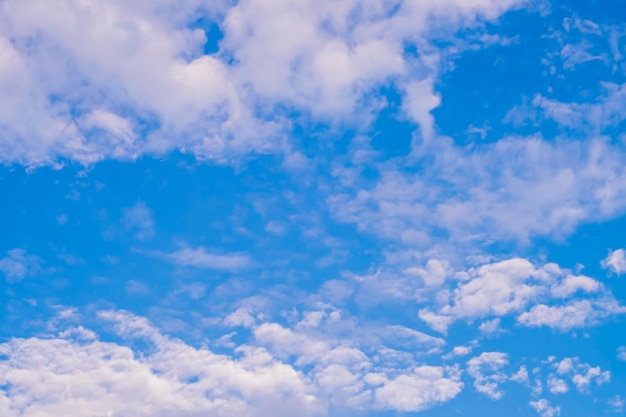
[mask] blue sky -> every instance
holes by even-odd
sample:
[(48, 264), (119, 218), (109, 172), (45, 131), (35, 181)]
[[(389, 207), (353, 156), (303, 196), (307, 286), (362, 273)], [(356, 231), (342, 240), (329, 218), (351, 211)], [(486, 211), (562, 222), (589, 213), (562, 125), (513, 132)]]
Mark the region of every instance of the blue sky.
[(0, 345), (0, 415), (14, 417), (55, 416), (450, 416), (591, 416), (623, 414), (626, 397), (626, 135), (626, 10), (617, 1), (469, 0), (422, 1), (396, 0), (90, 1), (6, 0), (0, 4)]

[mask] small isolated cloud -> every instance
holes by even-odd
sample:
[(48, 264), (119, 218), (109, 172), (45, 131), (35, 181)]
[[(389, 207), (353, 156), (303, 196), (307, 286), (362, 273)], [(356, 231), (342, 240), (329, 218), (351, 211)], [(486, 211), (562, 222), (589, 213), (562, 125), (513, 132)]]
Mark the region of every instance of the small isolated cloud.
[(618, 358), (621, 360), (626, 361), (626, 346), (622, 346), (618, 348)]
[(41, 270), (41, 262), (40, 258), (34, 255), (30, 255), (23, 249), (18, 248), (7, 251), (6, 256), (0, 260), (0, 271), (2, 271), (9, 282), (17, 282), (28, 276), (32, 276)]
[(552, 407), (549, 402), (545, 399), (539, 399), (541, 400), (530, 402), (529, 405), (534, 408), (541, 417), (554, 417), (560, 415), (560, 407)]
[(620, 275), (626, 272), (626, 253), (624, 249), (617, 249), (617, 250), (610, 252), (606, 259), (601, 261), (601, 266), (605, 269), (607, 269), (616, 274)]
[(455, 346), (450, 352), (443, 357), (445, 359), (449, 359), (457, 357), (461, 357), (469, 355), (472, 351), (472, 347), (470, 346)]
[(169, 253), (156, 252), (152, 253), (162, 258), (170, 261), (179, 266), (206, 269), (232, 271), (244, 269), (249, 266), (251, 262), (249, 256), (243, 253), (231, 253), (221, 254), (212, 252), (203, 247), (196, 248), (185, 248)]
[(152, 210), (148, 208), (144, 202), (139, 199), (134, 206), (123, 210), (122, 225), (127, 232), (133, 233), (135, 239), (142, 240), (148, 239), (154, 236), (154, 227), (155, 227)]

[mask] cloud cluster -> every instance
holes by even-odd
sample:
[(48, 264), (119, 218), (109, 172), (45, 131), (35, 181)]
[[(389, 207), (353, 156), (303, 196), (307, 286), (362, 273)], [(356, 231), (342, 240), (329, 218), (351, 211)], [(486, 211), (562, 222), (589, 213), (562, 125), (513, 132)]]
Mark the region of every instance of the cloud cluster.
[[(194, 416), (207, 415), (224, 416), (236, 414), (245, 416), (280, 415), (327, 415), (331, 406), (335, 409), (394, 409), (404, 411), (419, 411), (450, 400), (458, 394), (463, 386), (458, 369), (424, 365), (417, 366), (392, 372), (384, 367), (377, 368), (362, 352), (347, 346), (331, 346), (325, 342), (308, 339), (276, 324), (266, 323), (255, 328), (255, 337), (261, 344), (236, 346), (231, 354), (217, 354), (205, 347), (195, 348), (177, 339), (165, 336), (146, 319), (121, 311), (101, 311), (98, 315), (100, 320), (110, 324), (120, 342), (100, 342), (94, 333), (80, 326), (61, 331), (57, 337), (47, 338), (13, 339), (0, 345), (0, 413), (13, 417), (51, 415), (81, 415)], [(292, 365), (286, 359), (293, 353), (301, 355)], [(140, 352), (130, 347), (138, 343), (144, 347)]]
[[(435, 330), (444, 333), (453, 322), (460, 320), (471, 322), (482, 319), (492, 319), (484, 322), (484, 332), (494, 332), (499, 322), (493, 321), (505, 316), (517, 316), (517, 324), (530, 327), (545, 326), (565, 331), (597, 324), (603, 319), (614, 315), (623, 314), (626, 310), (599, 281), (583, 275), (575, 275), (555, 264), (536, 265), (525, 259), (514, 258), (508, 260), (490, 263), (463, 271), (448, 270), (440, 280), (440, 285), (431, 290), (428, 286), (429, 278), (424, 278), (425, 288), (436, 293), (433, 305), (424, 307), (419, 312), (419, 317)], [(420, 282), (412, 282), (415, 295), (423, 294), (424, 287), (420, 288)], [(410, 284), (407, 277), (404, 290)]]
[[(5, 1), (0, 9), (0, 93), (0, 161), (31, 165), (49, 164), (68, 159), (88, 164), (106, 158), (131, 159), (146, 153), (162, 153), (176, 148), (201, 158), (222, 161), (257, 152), (290, 151), (282, 139), (289, 126), (287, 118), (291, 110), (313, 116), (315, 120), (350, 119), (359, 108), (368, 113), (384, 105), (367, 94), (377, 87), (395, 82), (406, 93), (409, 112), (427, 133), (433, 130), (429, 112), (437, 102), (432, 91), (432, 76), (438, 71), (437, 50), (429, 45), (435, 28), (439, 36), (449, 36), (461, 27), (497, 17), (520, 2), (516, 0), (447, 0), (443, 2), (414, 2), (397, 0), (381, 4), (353, 0), (286, 3), (245, 0), (236, 3), (195, 0), (182, 4), (169, 0), (128, 2), (105, 0), (85, 4), (75, 0), (63, 0), (53, 9), (43, 0)], [(209, 24), (219, 25), (222, 39), (207, 39)], [(407, 44), (419, 50), (417, 57), (406, 53)], [(217, 52), (205, 53), (207, 45), (217, 45)]]

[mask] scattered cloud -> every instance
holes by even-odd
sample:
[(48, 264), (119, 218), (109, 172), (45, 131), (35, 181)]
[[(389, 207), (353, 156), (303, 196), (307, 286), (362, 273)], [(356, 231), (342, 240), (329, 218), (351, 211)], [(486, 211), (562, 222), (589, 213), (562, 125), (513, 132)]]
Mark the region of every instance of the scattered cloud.
[(507, 354), (499, 352), (485, 352), (480, 355), (471, 359), (467, 363), (467, 372), (474, 380), (474, 386), (476, 390), (494, 400), (498, 400), (502, 398), (505, 392), (500, 389), (499, 384), (508, 380), (508, 376), (501, 369), (508, 364), (508, 359)]
[[(610, 381), (611, 377), (610, 371), (602, 371), (599, 366), (592, 367), (591, 365), (581, 362), (579, 358), (576, 357), (572, 358), (566, 358), (554, 364), (556, 370), (556, 374), (560, 376), (569, 376), (579, 392), (587, 393), (592, 382), (599, 386)], [(549, 380), (549, 385), (552, 393), (562, 393), (567, 391), (563, 381), (552, 374)], [(550, 384), (551, 379), (554, 383)]]

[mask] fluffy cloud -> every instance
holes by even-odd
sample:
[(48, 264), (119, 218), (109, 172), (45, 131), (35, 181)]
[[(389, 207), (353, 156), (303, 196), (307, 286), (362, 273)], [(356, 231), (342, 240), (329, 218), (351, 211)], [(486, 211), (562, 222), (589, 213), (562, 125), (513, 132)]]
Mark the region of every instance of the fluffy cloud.
[[(376, 400), (378, 404), (386, 408), (391, 408), (406, 412), (416, 412), (428, 408), (434, 403), (447, 402), (456, 396), (461, 390), (463, 385), (459, 380), (458, 374), (452, 370), (447, 371), (439, 367), (422, 366), (414, 369), (412, 374), (402, 375), (386, 383), (376, 390)], [(452, 374), (446, 377), (451, 371)]]
[[(427, 308), (419, 311), (419, 317), (435, 330), (445, 332), (448, 326), (456, 320), (463, 319), (470, 320), (486, 317), (497, 317), (492, 320), (481, 324), (480, 330), (485, 333), (492, 333), (497, 330), (499, 321), (494, 321), (500, 316), (517, 315), (517, 323), (526, 326), (547, 326), (564, 330), (597, 324), (601, 319), (626, 312), (626, 308), (622, 307), (602, 286), (599, 282), (589, 277), (574, 275), (554, 264), (536, 265), (524, 259), (517, 258), (488, 264), (457, 274), (460, 280), (452, 292), (439, 298), (440, 306), (434, 311)], [(542, 300), (551, 304), (540, 303)], [(531, 306), (530, 310), (524, 311)]]
[[(587, 393), (590, 386), (593, 381), (597, 385), (601, 385), (610, 381), (611, 375), (610, 371), (602, 371), (599, 366), (592, 367), (591, 365), (581, 362), (579, 358), (576, 357), (572, 358), (566, 358), (558, 362), (553, 365), (558, 376), (569, 376), (579, 392)], [(564, 382), (553, 375), (549, 376), (549, 387), (553, 393), (559, 393), (566, 392), (567, 388), (564, 386)]]
[(609, 253), (609, 254), (601, 263), (602, 267), (611, 271), (617, 274), (623, 274), (626, 270), (626, 254), (624, 249), (618, 249)]
[(567, 330), (572, 328), (583, 327), (596, 324), (602, 319), (613, 315), (626, 313), (626, 309), (618, 304), (614, 299), (610, 298), (605, 300), (584, 300), (572, 301), (564, 305), (551, 306), (543, 304), (537, 305), (527, 312), (522, 313), (518, 318), (518, 323), (527, 326), (535, 327), (540, 326), (545, 326)]
[(154, 354), (138, 359), (130, 348), (110, 343), (95, 341), (82, 344), (62, 339), (34, 339), (15, 339), (0, 346), (0, 352), (7, 359), (0, 362), (0, 380), (6, 388), (3, 392), (4, 415), (13, 417), (46, 415), (115, 415), (166, 416), (173, 415), (196, 416), (209, 414), (219, 416), (237, 415), (262, 416), (270, 408), (278, 415), (289, 416), (296, 412), (311, 415), (319, 410), (314, 397), (308, 393), (307, 383), (296, 371), (287, 365), (274, 361), (268, 353), (261, 350), (243, 350), (238, 360), (215, 354), (205, 349), (195, 349), (176, 341), (165, 341)]
[(545, 399), (538, 399), (540, 400), (530, 402), (529, 405), (534, 408), (541, 417), (554, 417), (560, 415), (560, 407), (555, 407), (551, 406), (549, 402)]
[[(100, 342), (96, 334), (80, 326), (61, 330), (57, 337), (45, 338), (13, 339), (0, 345), (0, 412), (11, 417), (46, 415), (118, 415), (159, 416), (242, 415), (246, 416), (279, 415), (327, 415), (329, 406), (342, 409), (393, 409), (401, 411), (419, 411), (450, 400), (460, 392), (463, 386), (458, 369), (423, 365), (395, 371), (385, 367), (376, 368), (363, 353), (354, 348), (326, 343), (271, 323), (260, 325), (255, 331), (257, 339), (262, 342), (271, 340), (268, 348), (244, 344), (234, 348), (231, 354), (217, 354), (205, 347), (196, 348), (176, 339), (164, 335), (146, 319), (123, 311), (101, 311), (97, 317), (114, 330), (116, 342)], [(308, 355), (309, 360), (297, 360), (292, 366), (285, 361), (292, 354)], [(143, 346), (141, 352), (129, 346)], [(71, 317), (77, 318), (73, 309)]]
[[(169, 0), (129, 3), (116, 0), (93, 2), (87, 5), (75, 0), (64, 0), (51, 10), (43, 0), (9, 0), (0, 7), (0, 90), (3, 98), (0, 102), (0, 161), (39, 165), (66, 159), (89, 163), (107, 158), (132, 159), (146, 153), (162, 153), (176, 148), (204, 159), (226, 161), (250, 153), (289, 151), (290, 146), (282, 142), (289, 125), (281, 109), (289, 108), (313, 116), (316, 120), (351, 119), (359, 108), (367, 115), (385, 105), (368, 95), (375, 87), (395, 83), (406, 92), (409, 111), (428, 137), (433, 130), (430, 111), (437, 103), (430, 79), (438, 74), (438, 51), (429, 43), (435, 28), (438, 36), (448, 37), (461, 28), (499, 16), (522, 1), (448, 0), (440, 3), (399, 1), (381, 4), (351, 0), (333, 1), (268, 2), (245, 0), (236, 3), (195, 0), (182, 4)], [(219, 24), (223, 36), (215, 53), (205, 54), (205, 44), (216, 44), (218, 39), (207, 39), (205, 31), (198, 27), (198, 20)], [(405, 54), (407, 43), (419, 49), (418, 57)]]

